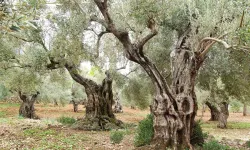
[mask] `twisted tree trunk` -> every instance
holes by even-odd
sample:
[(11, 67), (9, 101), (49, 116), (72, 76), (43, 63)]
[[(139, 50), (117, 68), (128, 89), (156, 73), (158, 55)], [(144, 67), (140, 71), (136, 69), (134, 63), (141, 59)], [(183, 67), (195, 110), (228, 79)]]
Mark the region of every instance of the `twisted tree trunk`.
[(209, 107), (211, 115), (211, 119), (210, 117), (209, 121), (218, 121), (220, 112), (219, 111), (216, 106), (211, 104), (212, 103), (206, 102), (205, 104)]
[(83, 77), (78, 74), (77, 68), (73, 65), (65, 64), (66, 69), (68, 70), (72, 78), (77, 82), (85, 87), (85, 91), (87, 96), (87, 101), (85, 106), (86, 108), (86, 114), (84, 119), (78, 122), (77, 128), (79, 129), (88, 130), (106, 130), (120, 128), (122, 122), (116, 119), (113, 113), (112, 108), (113, 101), (112, 84), (112, 79), (110, 75), (107, 71), (105, 72), (106, 76), (101, 85), (99, 85), (95, 82), (89, 79)]
[(217, 127), (219, 128), (223, 128), (221, 129), (227, 128), (227, 121), (229, 114), (228, 107), (228, 103), (226, 102), (222, 102), (221, 104), (220, 102), (219, 108), (220, 106), (220, 111), (219, 115), (218, 120), (219, 121)]
[(37, 93), (30, 96), (30, 97), (24, 94), (20, 91), (18, 93), (20, 98), (22, 101), (22, 103), (19, 109), (19, 115), (25, 118), (35, 119), (39, 119), (37, 115), (35, 113), (34, 104), (38, 95), (39, 95), (39, 92), (37, 92)]

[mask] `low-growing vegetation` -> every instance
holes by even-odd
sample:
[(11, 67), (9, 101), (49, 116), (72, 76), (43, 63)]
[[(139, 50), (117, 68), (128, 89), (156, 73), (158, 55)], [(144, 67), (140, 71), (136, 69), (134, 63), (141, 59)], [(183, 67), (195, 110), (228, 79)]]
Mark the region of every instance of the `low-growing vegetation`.
[(72, 117), (67, 117), (63, 116), (57, 119), (58, 121), (59, 122), (65, 125), (71, 125), (75, 123), (76, 121), (76, 119)]
[(123, 140), (125, 132), (120, 130), (113, 130), (115, 131), (111, 131), (110, 134), (110, 141), (115, 144), (118, 144)]
[(145, 145), (150, 144), (151, 140), (153, 137), (153, 116), (151, 114), (146, 117), (146, 118), (141, 121), (140, 121), (135, 133), (134, 145), (137, 147)]
[(203, 145), (202, 150), (236, 150), (232, 148), (231, 148), (228, 146), (223, 145), (219, 143), (219, 142), (215, 140), (210, 140), (212, 141), (209, 141)]

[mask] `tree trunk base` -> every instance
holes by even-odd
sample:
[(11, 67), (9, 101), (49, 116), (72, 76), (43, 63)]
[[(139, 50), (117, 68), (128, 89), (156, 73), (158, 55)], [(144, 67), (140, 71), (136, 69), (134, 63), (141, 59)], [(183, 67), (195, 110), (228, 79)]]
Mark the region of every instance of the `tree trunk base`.
[(36, 119), (41, 119), (35, 114), (34, 105), (32, 104), (26, 103), (22, 103), (19, 109), (19, 115), (25, 118)]
[(89, 131), (102, 131), (114, 129), (119, 129), (123, 128), (123, 122), (114, 118), (111, 118), (106, 116), (102, 116), (98, 118), (85, 118), (77, 121), (73, 126), (74, 129)]

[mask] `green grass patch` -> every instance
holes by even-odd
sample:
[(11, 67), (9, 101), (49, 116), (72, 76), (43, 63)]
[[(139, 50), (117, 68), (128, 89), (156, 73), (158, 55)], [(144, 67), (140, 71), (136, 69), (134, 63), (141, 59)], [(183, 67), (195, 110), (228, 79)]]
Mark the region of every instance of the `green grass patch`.
[(5, 118), (6, 117), (6, 113), (1, 111), (0, 112), (0, 118)]
[(0, 108), (5, 108), (16, 107), (20, 107), (20, 104), (16, 103), (1, 103), (0, 106)]
[(228, 129), (249, 129), (250, 127), (250, 123), (246, 122), (229, 122), (228, 125)]
[(63, 116), (59, 118), (58, 117), (57, 121), (65, 125), (71, 125), (75, 123), (76, 121), (76, 119), (72, 117), (65, 117)]
[(111, 131), (110, 134), (110, 141), (115, 144), (118, 144), (123, 140), (124, 136), (124, 131), (121, 131), (117, 130), (115, 131)]
[(83, 141), (86, 141), (90, 139), (86, 136), (81, 134), (74, 134), (70, 136), (66, 135), (68, 134), (60, 133), (60, 134), (49, 136), (42, 137), (39, 143), (39, 147), (34, 148), (34, 150), (45, 150), (50, 149), (57, 150), (68, 149), (66, 150), (82, 149), (84, 150), (83, 145), (81, 145)]
[(39, 137), (44, 137), (50, 135), (55, 135), (58, 133), (55, 131), (50, 129), (48, 130), (44, 130), (37, 128), (30, 128), (32, 129), (27, 129), (23, 131), (24, 135), (27, 136), (37, 137), (41, 138)]
[[(228, 122), (227, 127), (229, 129), (249, 129), (250, 127), (250, 123), (244, 122)], [(216, 121), (212, 121), (214, 122), (206, 122), (201, 124), (201, 127), (204, 128), (213, 128), (213, 129), (217, 128), (217, 126), (218, 122)]]
[(203, 150), (233, 150), (235, 149), (228, 147), (230, 146), (225, 146), (221, 144), (217, 141), (215, 140), (211, 140), (213, 141), (209, 141), (203, 145)]

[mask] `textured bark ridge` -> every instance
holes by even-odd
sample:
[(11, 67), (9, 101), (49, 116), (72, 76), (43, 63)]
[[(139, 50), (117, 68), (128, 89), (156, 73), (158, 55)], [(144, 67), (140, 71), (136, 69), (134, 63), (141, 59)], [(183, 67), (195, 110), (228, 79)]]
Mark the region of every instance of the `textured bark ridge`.
[(227, 121), (229, 114), (228, 108), (228, 104), (227, 102), (223, 102), (219, 104), (220, 111), (218, 121), (219, 121), (217, 127), (219, 128), (223, 128), (221, 129), (227, 128)]
[[(179, 129), (178, 130), (176, 134), (177, 136), (174, 142), (174, 144), (179, 143), (183, 143), (185, 147), (192, 147), (189, 142), (190, 140), (190, 136), (192, 133), (192, 128), (194, 123), (194, 119), (196, 114), (197, 108), (197, 103), (196, 96), (194, 90), (195, 80), (197, 73), (198, 69), (196, 65), (198, 64), (196, 58), (189, 49), (184, 47), (186, 45), (181, 45), (181, 47), (177, 47), (177, 48), (173, 57), (172, 55), (173, 60), (172, 61), (172, 79), (173, 77), (172, 84), (172, 92), (175, 98), (176, 112), (178, 113), (178, 117), (181, 123), (179, 124), (183, 127)], [(185, 148), (180, 145), (177, 149), (181, 149)]]
[(213, 105), (209, 102), (204, 103), (209, 107), (211, 115), (211, 119), (210, 117), (209, 121), (218, 121), (220, 112), (219, 112), (218, 108), (214, 105)]
[(38, 95), (39, 95), (39, 92), (37, 92), (37, 93), (30, 96), (26, 95), (20, 91), (18, 93), (20, 98), (22, 101), (22, 103), (19, 109), (19, 115), (25, 118), (35, 119), (39, 119), (37, 115), (35, 113), (34, 104)]
[(118, 94), (116, 94), (115, 98), (114, 102), (115, 101), (113, 112), (116, 113), (123, 113), (122, 104), (121, 106), (120, 100), (118, 96)]
[(113, 113), (112, 108), (113, 101), (112, 84), (112, 79), (109, 73), (106, 70), (106, 77), (103, 81), (101, 85), (99, 85), (95, 82), (89, 79), (85, 78), (81, 76), (77, 73), (77, 68), (73, 65), (66, 64), (65, 66), (74, 80), (79, 83), (85, 87), (85, 91), (87, 95), (86, 109), (86, 113), (85, 117), (81, 120), (79, 120), (75, 126), (75, 128), (85, 130), (105, 130), (116, 129), (121, 128), (122, 122), (116, 119)]

